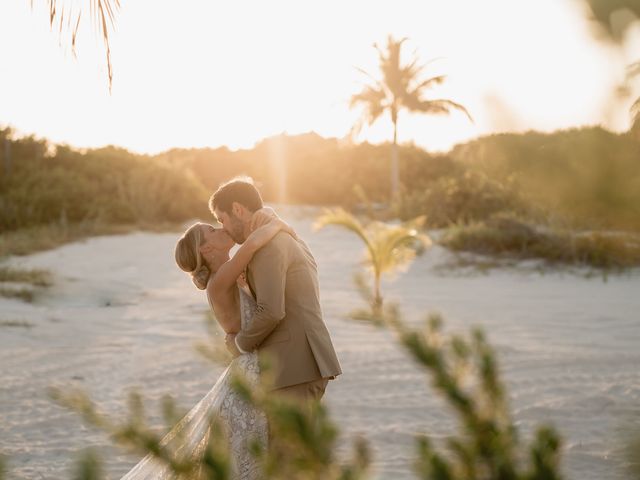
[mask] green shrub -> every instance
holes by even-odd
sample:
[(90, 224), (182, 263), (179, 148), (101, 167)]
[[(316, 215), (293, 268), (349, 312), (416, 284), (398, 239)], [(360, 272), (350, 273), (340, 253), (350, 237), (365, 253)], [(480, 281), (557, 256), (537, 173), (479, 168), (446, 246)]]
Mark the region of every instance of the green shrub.
[(528, 205), (534, 205), (547, 213), (557, 225), (585, 229), (605, 229), (640, 230), (640, 143), (631, 136), (611, 133), (599, 127), (591, 127), (547, 133), (529, 132), (521, 134), (497, 134), (477, 139), (456, 147), (450, 153), (453, 159), (482, 172), (494, 180), (503, 183), (511, 178), (516, 188), (526, 198)]
[(400, 340), (416, 361), (430, 373), (433, 387), (444, 397), (457, 416), (460, 427), (460, 433), (447, 438), (444, 447), (436, 447), (425, 434), (418, 437), (418, 459), (415, 467), (420, 478), (438, 480), (473, 480), (477, 479), (506, 480), (553, 480), (562, 478), (559, 471), (560, 449), (560, 438), (553, 428), (548, 426), (539, 427), (531, 444), (527, 446), (522, 443), (508, 408), (506, 388), (499, 379), (499, 371), (494, 351), (485, 340), (484, 333), (478, 329), (474, 330), (468, 340), (458, 335), (446, 337), (441, 333), (442, 319), (437, 315), (430, 315), (426, 329), (420, 331), (408, 329), (396, 318), (387, 323), (399, 334)]
[(406, 190), (402, 195), (396, 209), (398, 216), (402, 219), (410, 218), (418, 212), (427, 216), (427, 222), (430, 227), (439, 228), (455, 223), (486, 219), (497, 213), (506, 212), (516, 212), (521, 213), (528, 212), (525, 203), (511, 187), (490, 179), (484, 173), (468, 170), (459, 169), (454, 176), (443, 176), (426, 185), (422, 189)]
[[(252, 149), (231, 151), (226, 148), (174, 149), (155, 156), (136, 155), (114, 147), (79, 152), (63, 146), (52, 147), (44, 141), (30, 137), (11, 140), (11, 172), (0, 176), (0, 231), (62, 220), (70, 222), (97, 219), (112, 222), (179, 220), (207, 215), (206, 202), (208, 195), (222, 182), (236, 175), (245, 174), (254, 177), (266, 201), (352, 207), (362, 201), (353, 189), (358, 184), (372, 203), (388, 203), (390, 195), (390, 163), (391, 145), (351, 144), (309, 133), (295, 136), (280, 135), (263, 140)], [(398, 150), (403, 197), (395, 208), (402, 219), (426, 215), (430, 226), (441, 227), (450, 223), (483, 220), (496, 213), (513, 212), (535, 222), (566, 228), (640, 230), (640, 143), (630, 135), (618, 135), (599, 128), (583, 128), (546, 134), (534, 132), (486, 136), (457, 146), (446, 154), (431, 154), (415, 146), (403, 145)], [(0, 142), (11, 135), (11, 130), (0, 130)], [(4, 149), (0, 149), (0, 166), (4, 165)]]
[(600, 268), (626, 268), (640, 265), (640, 237), (634, 234), (595, 232), (578, 233), (559, 230), (546, 229), (532, 225), (516, 217), (507, 215), (497, 215), (484, 222), (474, 222), (467, 224), (461, 224), (450, 227), (440, 241), (441, 244), (454, 250), (519, 258), (538, 258), (552, 263), (585, 265)]
[(111, 147), (81, 153), (59, 145), (51, 155), (44, 154), (49, 150), (45, 143), (28, 138), (11, 142), (11, 170), (0, 176), (0, 231), (10, 231), (33, 226), (52, 224), (74, 224), (82, 222), (120, 223), (161, 222), (174, 222), (207, 215), (207, 206), (208, 193), (191, 172), (149, 158)]

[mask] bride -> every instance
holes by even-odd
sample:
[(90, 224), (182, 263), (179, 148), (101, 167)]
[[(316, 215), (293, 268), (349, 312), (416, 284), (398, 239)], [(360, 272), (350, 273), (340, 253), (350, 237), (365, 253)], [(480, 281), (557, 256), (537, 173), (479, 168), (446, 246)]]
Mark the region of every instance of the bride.
[[(235, 242), (224, 230), (204, 223), (196, 223), (186, 231), (177, 243), (175, 251), (175, 259), (180, 268), (191, 275), (193, 282), (199, 289), (206, 290), (209, 302), (222, 329), (228, 334), (237, 333), (241, 328), (251, 322), (255, 308), (255, 302), (242, 275), (255, 252), (267, 243), (279, 232), (283, 230), (295, 236), (294, 231), (269, 208), (264, 208), (254, 213), (253, 222), (254, 230), (232, 258), (229, 253)], [(259, 372), (257, 354), (253, 352), (235, 358), (206, 395), (161, 441), (161, 446), (169, 450), (174, 457), (196, 459), (204, 453), (209, 435), (210, 422), (213, 417), (220, 419), (227, 433), (234, 480), (255, 480), (260, 478), (260, 467), (250, 451), (251, 442), (257, 442), (266, 448), (268, 437), (268, 427), (264, 414), (243, 400), (231, 387), (232, 372), (240, 370), (250, 385), (257, 385)], [(174, 473), (169, 466), (152, 454), (148, 454), (131, 470), (121, 480), (159, 480), (183, 478)]]

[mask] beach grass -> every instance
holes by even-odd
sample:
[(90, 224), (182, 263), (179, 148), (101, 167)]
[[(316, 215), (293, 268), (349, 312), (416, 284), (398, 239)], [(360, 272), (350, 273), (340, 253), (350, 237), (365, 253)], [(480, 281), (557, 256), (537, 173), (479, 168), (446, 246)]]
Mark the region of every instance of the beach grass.
[[(21, 300), (28, 303), (32, 303), (39, 289), (47, 288), (51, 286), (53, 282), (51, 273), (45, 270), (37, 269), (22, 269), (4, 265), (0, 267), (0, 297), (15, 299)], [(0, 326), (6, 326), (4, 323), (0, 322)], [(9, 326), (17, 326), (13, 324)]]
[(20, 269), (7, 266), (0, 266), (0, 282), (7, 282), (24, 283), (39, 287), (47, 287), (52, 285), (52, 278), (49, 271), (38, 269)]
[(5, 327), (13, 327), (31, 329), (34, 325), (34, 324), (25, 320), (0, 320), (0, 328)]
[(35, 297), (35, 293), (32, 289), (24, 288), (14, 288), (0, 287), (0, 297), (10, 298), (17, 299), (24, 301), (28, 303), (32, 303)]
[(440, 241), (442, 245), (455, 251), (464, 251), (509, 258), (528, 259), (542, 259), (552, 264), (581, 265), (603, 269), (622, 269), (640, 266), (640, 236), (631, 233), (598, 231), (584, 232), (573, 232), (557, 229), (542, 228), (526, 222), (514, 216), (497, 216), (488, 220), (454, 225), (447, 230)]

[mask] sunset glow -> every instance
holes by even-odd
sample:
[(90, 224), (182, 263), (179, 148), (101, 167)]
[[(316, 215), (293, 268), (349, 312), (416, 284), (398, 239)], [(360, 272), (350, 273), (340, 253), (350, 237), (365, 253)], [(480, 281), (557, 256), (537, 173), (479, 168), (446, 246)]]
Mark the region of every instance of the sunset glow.
[[(32, 11), (27, 0), (4, 0), (0, 6), (0, 43), (4, 45), (0, 81), (0, 125), (10, 125), (23, 134), (34, 134), (83, 148), (113, 144), (139, 152), (157, 152), (174, 147), (227, 146), (234, 149), (250, 147), (262, 138), (276, 134), (314, 131), (324, 136), (345, 137), (360, 114), (348, 108), (348, 99), (367, 79), (355, 66), (376, 74), (377, 58), (373, 43), (383, 44), (390, 33), (397, 38), (409, 37), (405, 51), (407, 61), (414, 50), (422, 61), (443, 57), (429, 65), (428, 75), (448, 74), (448, 81), (433, 90), (433, 98), (446, 97), (465, 105), (476, 121), (473, 125), (459, 112), (447, 117), (400, 116), (399, 142), (413, 142), (430, 150), (441, 150), (473, 137), (498, 131), (547, 130), (599, 123), (616, 131), (628, 128), (628, 99), (619, 99), (613, 94), (624, 79), (625, 66), (640, 55), (630, 48), (617, 50), (594, 39), (582, 7), (572, 0), (483, 1), (459, 0), (448, 2), (403, 1), (390, 3), (361, 1), (345, 2), (246, 1), (230, 2), (123, 0), (112, 37), (113, 91), (109, 96), (104, 55), (98, 36), (87, 27), (81, 32), (77, 60), (49, 27), (45, 2), (35, 2)], [(391, 140), (390, 121), (386, 117), (356, 138), (376, 143)]]

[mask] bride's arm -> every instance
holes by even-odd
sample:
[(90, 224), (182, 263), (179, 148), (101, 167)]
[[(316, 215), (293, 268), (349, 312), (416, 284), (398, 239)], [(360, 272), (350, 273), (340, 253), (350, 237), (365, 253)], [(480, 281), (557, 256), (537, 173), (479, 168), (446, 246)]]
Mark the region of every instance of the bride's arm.
[(237, 301), (233, 295), (217, 295), (215, 302), (210, 286), (207, 290), (207, 298), (211, 309), (218, 323), (226, 334), (231, 334), (239, 332), (241, 325), (240, 314)]
[(251, 260), (256, 252), (270, 241), (279, 231), (284, 231), (295, 237), (296, 235), (292, 228), (285, 222), (277, 216), (271, 219), (267, 224), (261, 226), (251, 233), (247, 239), (241, 246), (233, 257), (219, 268), (211, 282), (212, 294), (223, 293), (235, 287), (237, 279), (244, 270)]

